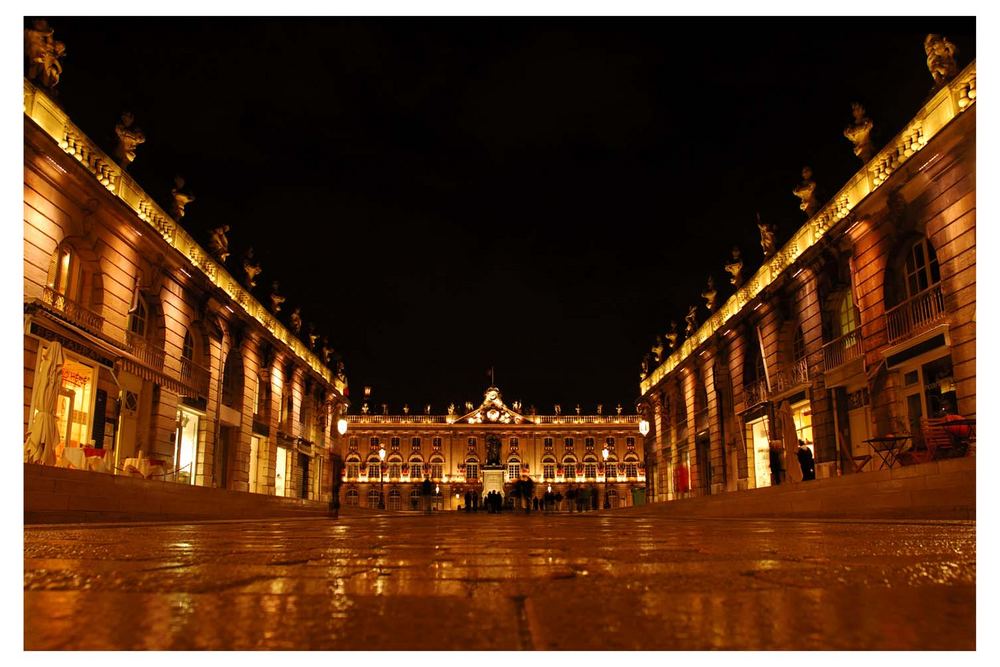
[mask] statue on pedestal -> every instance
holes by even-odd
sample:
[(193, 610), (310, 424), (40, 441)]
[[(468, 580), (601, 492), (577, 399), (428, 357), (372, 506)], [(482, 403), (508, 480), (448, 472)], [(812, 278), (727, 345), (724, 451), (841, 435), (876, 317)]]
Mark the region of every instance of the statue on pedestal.
[(616, 407), (616, 412), (619, 416), (622, 414), (623, 408), (619, 402)]
[(410, 410), (408, 404), (404, 404), (403, 409), (404, 415), (408, 415)]
[(761, 237), (760, 241), (765, 260), (775, 253), (775, 239), (776, 227), (772, 224), (761, 223), (760, 218), (758, 213), (757, 220), (757, 224)]
[(743, 264), (741, 257), (741, 252), (738, 246), (734, 246), (732, 253), (732, 260), (724, 266), (726, 272), (730, 274), (730, 284), (737, 288), (742, 284), (743, 280), (742, 274)]
[(677, 348), (679, 333), (677, 329), (678, 325), (676, 321), (671, 321), (670, 330), (666, 334), (669, 348), (671, 351)]
[(281, 311), (281, 305), (287, 298), (279, 294), (279, 281), (273, 281), (272, 288), (269, 298), (271, 303), (271, 312), (275, 315)]
[(711, 274), (708, 278), (707, 287), (705, 291), (701, 295), (706, 301), (706, 308), (711, 312), (715, 311), (717, 292), (714, 288), (714, 280)]
[(927, 56), (927, 66), (935, 82), (935, 88), (940, 88), (957, 74), (957, 65), (955, 59), (957, 52), (957, 47), (946, 38), (936, 34), (928, 34), (924, 43), (925, 52)]
[(602, 415), (603, 409), (603, 405), (601, 404), (597, 404), (597, 407), (596, 412), (598, 416)]
[(493, 434), (486, 437), (486, 466), (497, 466), (501, 465), (500, 456), (501, 443), (499, 438)]
[(25, 49), (25, 56), (28, 64), (27, 73), (29, 80), (35, 80), (54, 94), (54, 88), (58, 84), (62, 71), (62, 67), (59, 59), (65, 55), (65, 44), (54, 39), (54, 32), (45, 19), (35, 19), (31, 28), (24, 29)]
[(171, 191), (173, 202), (171, 206), (171, 214), (178, 223), (185, 216), (185, 206), (194, 201), (193, 195), (188, 192), (184, 191), (185, 179), (179, 175), (174, 178), (175, 186)]
[(664, 355), (664, 347), (662, 337), (657, 334), (655, 343), (651, 350), (654, 359), (657, 364), (663, 361)]
[(226, 236), (230, 229), (230, 225), (226, 224), (211, 230), (209, 240), (209, 250), (218, 261), (224, 263), (230, 254), (228, 248), (228, 240)]
[(344, 362), (340, 359), (337, 363), (336, 375), (338, 379), (342, 380), (346, 380), (346, 371)]
[(643, 356), (641, 363), (641, 369), (640, 380), (645, 379), (649, 375), (652, 358), (651, 354), (647, 353), (647, 354)]
[(554, 413), (557, 417), (561, 415), (561, 405), (559, 404), (555, 404), (554, 407)]
[(253, 289), (256, 285), (256, 278), (262, 271), (260, 264), (255, 261), (253, 248), (249, 247), (245, 255), (243, 261), (243, 268), (246, 275), (246, 285), (249, 289)]
[(688, 338), (694, 333), (697, 327), (697, 306), (690, 306), (687, 314), (685, 318), (686, 324), (685, 334)]
[(133, 127), (134, 117), (131, 112), (124, 112), (121, 117), (121, 122), (116, 125), (115, 130), (118, 140), (114, 153), (114, 157), (123, 170), (127, 170), (128, 166), (135, 160), (137, 146), (145, 142), (145, 136), (139, 128)]
[(456, 407), (454, 403), (452, 403), (454, 402), (450, 403), (448, 407), (447, 414), (450, 416), (454, 416), (456, 413)]
[(426, 415), (430, 415), (431, 413), (431, 405), (426, 403), (424, 413)]
[(576, 414), (579, 416), (581, 413), (581, 407), (578, 403), (575, 408)]
[(809, 165), (802, 168), (802, 175), (803, 181), (791, 192), (801, 200), (800, 209), (809, 217), (815, 214), (819, 207), (819, 203), (815, 195), (816, 183), (812, 179), (813, 173)]
[(466, 413), (468, 413), (472, 411), (474, 406), (472, 405), (474, 404), (470, 401), (466, 401), (465, 404), (465, 409)]
[(299, 336), (301, 332), (302, 327), (301, 308), (297, 306), (290, 315), (290, 326), (294, 335)]

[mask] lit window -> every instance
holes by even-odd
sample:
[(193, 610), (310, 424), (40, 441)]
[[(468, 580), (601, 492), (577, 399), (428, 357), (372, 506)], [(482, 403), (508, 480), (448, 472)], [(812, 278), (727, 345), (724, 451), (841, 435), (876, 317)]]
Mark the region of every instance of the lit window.
[(584, 463), (584, 476), (588, 479), (592, 479), (596, 478), (597, 474), (597, 467), (596, 463)]
[(606, 469), (605, 473), (606, 477), (615, 477), (617, 473), (616, 472), (616, 463), (611, 461), (606, 463)]
[(346, 493), (346, 497), (345, 504), (348, 506), (358, 506), (359, 502), (359, 495), (357, 489), (349, 489)]
[(401, 471), (402, 467), (400, 462), (393, 462), (388, 464), (388, 477), (391, 479), (399, 479), (401, 476)]
[(356, 479), (359, 477), (360, 467), (360, 462), (351, 462), (346, 464), (346, 475), (348, 479)]
[(638, 478), (637, 464), (633, 462), (625, 463), (626, 477), (631, 478)]
[(471, 480), (478, 479), (478, 463), (466, 463), (466, 472), (465, 476), (467, 480)]
[(144, 299), (140, 295), (137, 299), (135, 309), (130, 313), (129, 320), (129, 332), (140, 337), (145, 337), (147, 328), (147, 322), (148, 310)]
[(593, 449), (595, 445), (595, 440), (591, 437), (587, 437), (589, 438), (585, 438), (585, 447), (589, 449)]
[(516, 480), (520, 478), (520, 462), (512, 462), (508, 464), (508, 480)]
[(420, 449), (421, 445), (421, 439), (418, 437), (415, 437), (411, 438), (411, 448), (414, 449)]
[(925, 238), (923, 238), (913, 245), (905, 263), (905, 282), (907, 294), (907, 298), (911, 298), (935, 284), (940, 283), (940, 276), (938, 262), (935, 251)]
[(443, 463), (431, 463), (431, 478), (435, 480), (440, 480), (443, 476)]
[(556, 469), (556, 465), (553, 463), (544, 463), (543, 466), (543, 476), (545, 480), (550, 480), (555, 478)]

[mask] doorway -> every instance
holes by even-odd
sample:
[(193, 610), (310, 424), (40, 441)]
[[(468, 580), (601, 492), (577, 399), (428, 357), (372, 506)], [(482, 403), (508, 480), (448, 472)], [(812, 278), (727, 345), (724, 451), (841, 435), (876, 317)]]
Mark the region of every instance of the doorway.
[(249, 491), (252, 493), (258, 493), (258, 472), (259, 456), (261, 440), (260, 436), (252, 435), (250, 443), (249, 478)]
[(177, 429), (175, 439), (177, 444), (175, 458), (176, 481), (189, 484), (195, 483), (195, 471), (198, 449), (199, 414), (183, 409), (179, 409), (177, 413)]
[(218, 446), (216, 450), (215, 460), (216, 470), (218, 471), (217, 480), (219, 488), (229, 489), (233, 470), (233, 463), (232, 459), (236, 448), (236, 438), (238, 438), (239, 430), (235, 427), (222, 425), (220, 428), (220, 434)]
[(754, 488), (766, 487), (771, 485), (770, 455), (770, 441), (767, 417), (765, 416), (747, 423), (748, 445), (752, 450), (753, 471), (755, 484)]
[(710, 436), (708, 431), (704, 431), (696, 436), (696, 458), (698, 469), (698, 481), (702, 490), (705, 495), (711, 495), (712, 469), (711, 470)]
[(287, 448), (279, 446), (276, 449), (275, 474), (275, 495), (281, 497), (286, 496), (286, 482), (287, 474), (288, 452)]
[(309, 497), (309, 466), (310, 460), (308, 456), (300, 452), (298, 455), (298, 468), (299, 494), (301, 498), (306, 499)]

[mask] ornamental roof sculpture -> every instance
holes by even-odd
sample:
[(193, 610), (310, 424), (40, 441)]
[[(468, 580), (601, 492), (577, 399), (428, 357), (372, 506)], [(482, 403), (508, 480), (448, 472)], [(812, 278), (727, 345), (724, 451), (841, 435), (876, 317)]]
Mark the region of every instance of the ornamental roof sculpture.
[(498, 387), (491, 386), (485, 391), (483, 404), (460, 417), (457, 421), (472, 424), (517, 424), (526, 421), (524, 417), (505, 405)]

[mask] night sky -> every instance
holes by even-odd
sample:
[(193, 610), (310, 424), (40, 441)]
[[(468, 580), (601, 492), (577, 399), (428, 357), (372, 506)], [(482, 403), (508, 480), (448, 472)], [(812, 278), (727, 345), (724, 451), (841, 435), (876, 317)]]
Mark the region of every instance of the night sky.
[(792, 192), (804, 164), (812, 165), (823, 202), (861, 166), (841, 132), (851, 120), (850, 102), (861, 101), (875, 123), (874, 142), (881, 148), (917, 110), (932, 88), (922, 44), (927, 32), (944, 33), (958, 46), (960, 68), (975, 56), (975, 20), (958, 18), (316, 19), (49, 18), (57, 39), (67, 44), (59, 100), (84, 132), (110, 152), (120, 111), (130, 109), (147, 138), (129, 172), (167, 209), (174, 174), (182, 174), (195, 197), (182, 224), (204, 243), (212, 226), (231, 224), (229, 271), (240, 278), (242, 250), (252, 244), (264, 270), (255, 293), (265, 305), (271, 281), (281, 280), (286, 316), (297, 304), (344, 358), (356, 411), (364, 384), (374, 386), (373, 403), (442, 413), (449, 402), (480, 401), (492, 365), (505, 398), (550, 413), (554, 402), (592, 414), (597, 403), (635, 407), (641, 357), (673, 318), (680, 322), (712, 273), (722, 300), (731, 293), (723, 267), (734, 244), (742, 246), (748, 276), (762, 260), (754, 214), (778, 226), (779, 244), (805, 221)]

